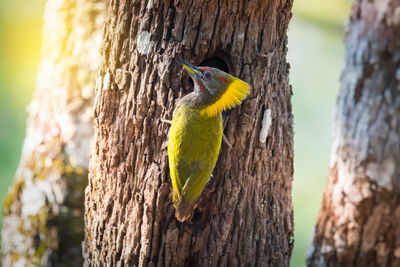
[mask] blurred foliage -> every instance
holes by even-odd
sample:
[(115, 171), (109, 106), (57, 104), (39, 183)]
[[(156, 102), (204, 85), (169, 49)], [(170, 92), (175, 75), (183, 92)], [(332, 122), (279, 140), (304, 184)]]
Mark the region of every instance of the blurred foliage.
[(350, 13), (350, 6), (353, 1), (349, 0), (294, 0), (293, 7), (293, 12), (296, 16), (304, 18), (322, 27), (335, 28), (339, 30), (343, 29), (344, 25), (347, 20)]
[[(292, 258), (292, 266), (303, 266), (311, 231), (315, 221), (328, 171), (328, 164), (332, 130), (333, 110), (339, 88), (339, 78), (344, 56), (343, 40), (345, 22), (348, 16), (351, 2), (344, 0), (295, 0), (293, 10), (295, 16), (290, 24), (288, 59), (291, 65), (290, 77), (293, 88), (293, 111), (295, 119), (295, 172), (293, 188), (293, 195), (295, 218), (295, 246)], [(0, 71), (0, 206), (2, 204), (19, 162), (23, 141), (27, 116), (26, 107), (29, 103), (36, 83), (35, 79), (40, 55), (42, 17), (45, 0), (30, 1), (28, 6), (24, 0), (0, 1)]]
[(344, 30), (350, 10), (351, 2), (343, 0), (294, 0), (293, 12), (294, 16), (289, 27), (288, 60), (291, 66), (290, 71), (290, 82), (293, 88), (293, 110), (295, 121), (295, 131), (294, 144), (295, 148), (293, 194), (295, 229), (295, 243), (290, 266), (300, 267), (305, 265), (305, 258), (311, 235), (312, 229), (315, 223), (322, 197), (322, 193), (327, 179), (334, 111), (337, 94), (340, 88), (339, 78), (344, 60)]
[[(32, 94), (36, 83), (35, 78), (37, 73), (41, 43), (42, 16), (45, 0), (27, 2), (22, 0), (16, 0), (12, 1), (0, 0), (0, 109), (0, 205), (2, 205), (9, 186), (11, 185), (14, 174), (18, 165), (25, 133), (27, 115), (26, 108), (32, 98)], [(2, 222), (2, 216), (0, 216), (0, 226)]]

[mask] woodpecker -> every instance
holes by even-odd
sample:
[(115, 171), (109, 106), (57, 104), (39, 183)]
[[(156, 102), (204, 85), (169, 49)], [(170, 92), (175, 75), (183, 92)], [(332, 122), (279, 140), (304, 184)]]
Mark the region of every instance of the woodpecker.
[(229, 109), (241, 103), (249, 93), (251, 88), (249, 84), (219, 69), (208, 67), (197, 67), (183, 60), (178, 58), (184, 68), (192, 78), (194, 85), (194, 91), (180, 99), (174, 111), (168, 141), (168, 151), (170, 174), (173, 188), (172, 197), (175, 209), (175, 217), (182, 222), (191, 219), (195, 206), (196, 201), (201, 194), (211, 175), (214, 168), (220, 151), (223, 129), (222, 111)]

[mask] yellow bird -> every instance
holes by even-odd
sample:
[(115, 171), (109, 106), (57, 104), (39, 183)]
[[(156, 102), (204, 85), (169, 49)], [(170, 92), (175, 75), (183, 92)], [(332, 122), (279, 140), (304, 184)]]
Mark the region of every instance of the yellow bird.
[(173, 201), (175, 208), (175, 217), (182, 222), (192, 217), (195, 203), (201, 194), (215, 166), (219, 154), (223, 132), (223, 125), (221, 112), (241, 103), (249, 93), (251, 86), (247, 83), (218, 69), (209, 67), (196, 67), (185, 61), (178, 59), (194, 81), (194, 91), (180, 99), (174, 112), (169, 135), (168, 146), (169, 166), (173, 189)]

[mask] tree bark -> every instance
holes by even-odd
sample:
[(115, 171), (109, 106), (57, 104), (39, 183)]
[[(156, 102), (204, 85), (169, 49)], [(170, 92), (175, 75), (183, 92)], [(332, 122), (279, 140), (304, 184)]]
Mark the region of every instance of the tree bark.
[[(139, 1), (119, 0), (111, 3), (105, 29), (104, 60), (96, 85), (94, 133), (89, 172), (89, 182), (86, 193), (84, 260), (86, 266), (216, 266), (288, 266), (292, 248), (293, 230), (291, 192), (293, 168), (293, 134), (290, 98), (292, 93), (288, 80), (289, 65), (286, 61), (286, 33), (291, 14), (292, 1), (214, 1)], [(179, 223), (174, 216), (174, 210), (170, 196), (171, 186), (168, 167), (167, 144), (168, 125), (161, 122), (161, 118), (170, 119), (178, 99), (192, 90), (188, 77), (176, 60), (178, 56), (198, 66), (203, 60), (207, 65), (226, 62), (229, 72), (253, 85), (252, 93), (242, 105), (232, 111), (225, 133), (233, 148), (223, 145), (213, 175), (202, 196), (192, 222)]]
[(93, 132), (92, 121), (92, 106), (96, 73), (100, 66), (101, 27), (105, 19), (106, 1), (88, 0), (49, 0), (46, 6), (44, 17), (42, 57), (39, 69), (37, 88), (29, 108), (30, 114), (27, 125), (27, 131), (20, 163), (14, 183), (5, 201), (3, 209), (4, 219), (2, 235), (2, 266), (78, 266), (82, 264), (81, 244), (84, 236), (83, 217), (84, 189), (87, 183), (87, 171), (89, 159), (89, 142)]
[(346, 62), (342, 77), (342, 87), (338, 98), (332, 151), (329, 176), (307, 260), (307, 266), (400, 266), (400, 124), (400, 9), (400, 2), (390, 0), (376, 1), (358, 0), (354, 4), (346, 38)]

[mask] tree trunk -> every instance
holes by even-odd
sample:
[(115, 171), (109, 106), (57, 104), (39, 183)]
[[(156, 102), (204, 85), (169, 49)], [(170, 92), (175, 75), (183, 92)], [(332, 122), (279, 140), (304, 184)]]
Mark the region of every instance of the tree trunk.
[(346, 41), (347, 54), (345, 67), (342, 76), (342, 88), (337, 102), (336, 121), (330, 167), (330, 172), (307, 261), (308, 266), (400, 266), (400, 108), (400, 21), (399, 17), (400, 2), (387, 0), (379, 1), (360, 0), (355, 2), (350, 20)]
[(89, 158), (89, 142), (93, 132), (91, 115), (95, 75), (100, 66), (101, 28), (105, 19), (106, 1), (88, 0), (48, 0), (44, 16), (42, 57), (39, 69), (37, 90), (29, 107), (30, 116), (27, 125), (27, 132), (20, 164), (16, 175), (14, 184), (6, 198), (3, 210), (4, 218), (2, 237), (2, 266), (31, 266), (35, 265), (46, 266), (78, 266), (82, 264), (81, 245), (83, 238), (83, 213), (84, 189), (87, 183), (87, 169)]
[[(286, 61), (286, 32), (291, 15), (292, 0), (250, 1), (137, 1), (121, 0), (112, 2), (105, 28), (104, 53), (105, 58), (96, 85), (94, 141), (91, 150), (89, 181), (86, 194), (84, 261), (86, 266), (227, 266), (288, 266), (292, 248), (293, 230), (291, 192), (293, 168), (293, 134), (290, 98), (292, 93), (288, 81), (288, 65)], [(188, 77), (176, 59), (178, 56), (197, 65), (218, 65), (251, 84), (253, 88), (252, 93), (242, 105), (232, 111), (225, 133), (233, 148), (223, 145), (214, 173), (202, 196), (192, 222), (179, 223), (174, 216), (174, 210), (170, 194), (172, 188), (169, 176), (167, 152), (167, 137), (169, 125), (160, 122), (161, 118), (170, 119), (178, 99), (192, 90)]]

